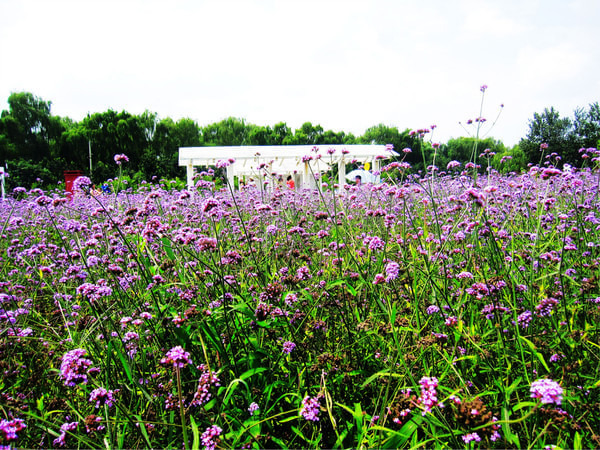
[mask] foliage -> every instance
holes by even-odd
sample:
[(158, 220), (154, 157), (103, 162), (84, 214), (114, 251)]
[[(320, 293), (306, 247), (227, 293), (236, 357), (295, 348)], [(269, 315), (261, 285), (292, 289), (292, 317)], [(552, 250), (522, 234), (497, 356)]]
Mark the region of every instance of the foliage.
[(5, 142), (1, 148), (4, 158), (13, 158), (17, 156), (26, 159), (40, 160), (51, 156), (51, 145), (61, 133), (60, 119), (50, 116), (51, 102), (47, 102), (29, 93), (22, 93), (13, 93), (8, 97), (9, 111), (2, 111), (0, 122), (0, 133), (4, 136)]
[(395, 127), (388, 126), (381, 124), (375, 126), (368, 128), (362, 136), (358, 138), (358, 143), (365, 144), (375, 144), (384, 145), (391, 144), (397, 152), (402, 153), (402, 149), (410, 149), (412, 152), (403, 154), (402, 160), (411, 165), (414, 171), (422, 170), (424, 167), (422, 154), (424, 146), (428, 149), (426, 153), (430, 156), (431, 150), (431, 146), (421, 140), (408, 129), (401, 132)]
[(528, 161), (524, 152), (518, 145), (517, 145), (510, 149), (505, 148), (494, 155), (492, 166), (497, 168), (502, 173), (519, 173), (527, 169), (527, 165)]
[(541, 156), (540, 147), (543, 143), (549, 145), (545, 155), (555, 153), (561, 158), (562, 162), (577, 166), (581, 163), (579, 156), (579, 149), (597, 147), (600, 137), (600, 106), (597, 102), (589, 105), (588, 111), (578, 108), (574, 113), (574, 119), (563, 117), (553, 108), (546, 108), (542, 114), (535, 113), (533, 118), (529, 123), (529, 130), (527, 136), (521, 140), (519, 145), (530, 162), (535, 163), (540, 162)]
[(581, 108), (575, 109), (573, 124), (575, 133), (578, 139), (578, 143), (580, 147), (588, 148), (599, 147), (600, 145), (600, 104), (597, 102), (589, 105), (589, 109), (586, 111)]
[(6, 186), (8, 190), (21, 186), (27, 186), (36, 187), (52, 185), (56, 185), (61, 179), (56, 176), (55, 172), (50, 169), (51, 164), (57, 161), (43, 161), (39, 162), (20, 159), (7, 161), (8, 171), (9, 175), (6, 179)]
[(520, 141), (519, 146), (527, 156), (528, 160), (539, 163), (541, 158), (540, 146), (544, 143), (548, 145), (549, 152), (555, 152), (560, 154), (564, 162), (571, 164), (579, 157), (577, 156), (578, 144), (574, 138), (572, 122), (569, 118), (561, 118), (559, 112), (552, 108), (546, 108), (542, 114), (534, 113), (534, 117), (529, 124), (529, 130), (526, 137)]

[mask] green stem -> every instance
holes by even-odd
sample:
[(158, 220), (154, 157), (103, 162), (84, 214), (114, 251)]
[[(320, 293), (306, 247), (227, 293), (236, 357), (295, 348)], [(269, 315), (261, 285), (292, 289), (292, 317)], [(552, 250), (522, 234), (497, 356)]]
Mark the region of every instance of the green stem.
[(182, 428), (183, 436), (183, 446), (184, 450), (186, 450), (188, 446), (188, 442), (187, 429), (185, 417), (185, 410), (182, 397), (182, 393), (180, 372), (179, 367), (175, 366), (176, 375), (177, 383), (178, 396), (180, 411), (180, 416)]

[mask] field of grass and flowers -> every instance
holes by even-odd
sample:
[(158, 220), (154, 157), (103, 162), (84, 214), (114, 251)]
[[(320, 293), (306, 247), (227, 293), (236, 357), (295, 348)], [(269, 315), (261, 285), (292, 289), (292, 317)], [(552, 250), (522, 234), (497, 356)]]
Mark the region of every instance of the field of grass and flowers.
[(82, 179), (75, 199), (39, 190), (17, 189), (12, 198), (1, 203), (0, 350), (0, 444), (20, 447), (117, 448), (342, 448), (381, 447), (588, 448), (600, 446), (600, 228), (599, 173), (591, 170), (559, 170), (545, 164), (524, 174), (502, 176), (493, 171), (475, 178), (453, 162), (451, 172), (341, 189), (322, 183), (318, 190), (260, 190), (250, 186), (239, 192), (215, 188), (213, 182), (200, 180), (193, 193), (148, 183), (141, 190), (88, 196)]

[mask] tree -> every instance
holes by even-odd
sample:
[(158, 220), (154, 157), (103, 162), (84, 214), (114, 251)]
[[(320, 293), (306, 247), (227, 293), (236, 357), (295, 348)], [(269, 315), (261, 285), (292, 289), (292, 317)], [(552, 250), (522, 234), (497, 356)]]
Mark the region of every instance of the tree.
[(587, 148), (600, 146), (600, 106), (598, 102), (589, 105), (589, 110), (587, 111), (580, 108), (575, 111), (573, 124), (575, 133), (577, 137), (579, 146)]
[(249, 128), (245, 123), (244, 119), (230, 117), (219, 122), (207, 126), (202, 129), (204, 140), (207, 145), (224, 146), (237, 146), (247, 144), (246, 138), (247, 139)]
[(284, 145), (289, 144), (293, 137), (292, 130), (288, 127), (286, 123), (280, 122), (273, 126), (271, 132), (270, 141), (271, 145)]
[(534, 113), (534, 117), (529, 122), (529, 129), (526, 138), (521, 139), (519, 146), (526, 156), (528, 161), (535, 164), (541, 162), (542, 153), (540, 151), (541, 144), (547, 144), (548, 148), (545, 153), (556, 153), (562, 158), (562, 162), (574, 165), (579, 165), (581, 161), (578, 155), (579, 147), (576, 136), (573, 131), (573, 124), (569, 118), (561, 118), (558, 111), (551, 107), (550, 109), (546, 108), (542, 114)]
[(51, 121), (51, 102), (46, 101), (27, 92), (11, 93), (8, 99), (9, 110), (2, 111), (0, 128), (7, 142), (11, 142), (12, 146), (5, 145), (5, 151), (12, 153), (17, 153), (20, 157), (37, 161), (50, 157), (50, 142), (59, 138), (61, 132), (59, 122)]
[[(423, 142), (411, 133), (410, 129), (406, 129), (402, 132), (399, 132), (398, 128), (380, 124), (375, 126), (368, 128), (363, 135), (358, 138), (357, 142), (363, 144), (377, 144), (381, 145), (392, 144), (396, 152), (400, 154), (399, 159), (409, 163), (414, 171), (422, 170), (424, 166), (421, 149), (427, 147)], [(404, 149), (410, 149), (410, 152), (403, 152)]]
[(88, 132), (83, 123), (75, 123), (69, 119), (63, 119), (63, 126), (64, 130), (60, 137), (58, 145), (60, 149), (60, 155), (66, 162), (64, 170), (79, 170), (84, 171), (89, 168), (89, 149)]
[(493, 159), (492, 166), (501, 173), (508, 173), (513, 172), (518, 173), (526, 169), (528, 161), (524, 152), (518, 145), (516, 145), (510, 149), (506, 149), (497, 152)]
[(142, 124), (139, 118), (125, 111), (119, 112), (109, 110), (103, 113), (95, 113), (83, 119), (82, 124), (83, 134), (91, 144), (93, 168), (92, 178), (96, 182), (114, 177), (115, 171), (114, 155), (122, 153), (128, 155), (129, 163), (123, 167), (126, 172), (135, 172), (142, 169), (142, 160), (147, 158), (150, 144), (147, 139), (147, 131)]
[(497, 141), (492, 138), (478, 139), (474, 137), (459, 137), (461, 138), (451, 139), (446, 143), (445, 148), (446, 153), (449, 160), (455, 160), (465, 164), (471, 161), (471, 157), (475, 149), (475, 162), (479, 163), (479, 156), (485, 149), (489, 149), (496, 154), (505, 152), (506, 149), (501, 141)]
[(263, 126), (249, 125), (249, 129), (246, 141), (247, 145), (271, 145), (272, 130), (268, 127)]
[(199, 126), (192, 119), (182, 118), (176, 124), (170, 117), (159, 121), (156, 126), (152, 141), (152, 146), (155, 155), (155, 159), (151, 161), (154, 167), (152, 174), (161, 177), (171, 178), (184, 176), (184, 169), (178, 165), (178, 155), (179, 147), (199, 146), (203, 144)]
[(311, 122), (304, 122), (300, 128), (295, 130), (293, 137), (290, 137), (285, 144), (296, 145), (318, 145), (322, 143), (322, 139), (324, 131), (322, 127), (318, 125), (313, 126)]

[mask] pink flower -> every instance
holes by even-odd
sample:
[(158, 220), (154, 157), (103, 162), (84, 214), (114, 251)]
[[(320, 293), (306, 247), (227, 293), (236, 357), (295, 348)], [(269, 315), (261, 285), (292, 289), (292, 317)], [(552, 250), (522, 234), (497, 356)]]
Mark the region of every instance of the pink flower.
[(205, 430), (205, 431), (201, 436), (201, 442), (204, 446), (206, 450), (214, 450), (218, 443), (218, 436), (220, 436), (223, 430), (217, 425), (213, 425)]
[(320, 398), (319, 396), (312, 398), (306, 396), (302, 402), (302, 407), (300, 413), (306, 420), (315, 422), (320, 420), (318, 416), (320, 411)]
[(171, 364), (175, 367), (184, 368), (187, 364), (191, 364), (190, 354), (184, 350), (181, 346), (176, 346), (167, 352), (165, 357), (161, 359), (161, 364), (167, 365)]
[(534, 398), (540, 399), (542, 404), (553, 404), (560, 405), (562, 401), (563, 391), (562, 387), (556, 382), (550, 379), (538, 379), (533, 382), (530, 387), (531, 397)]
[(284, 354), (289, 354), (295, 349), (296, 345), (296, 344), (290, 341), (285, 341), (283, 344), (283, 350), (282, 350)]
[(117, 165), (121, 165), (124, 162), (129, 162), (129, 161), (128, 157), (124, 154), (117, 154), (115, 155), (114, 156), (114, 161), (115, 161)]

